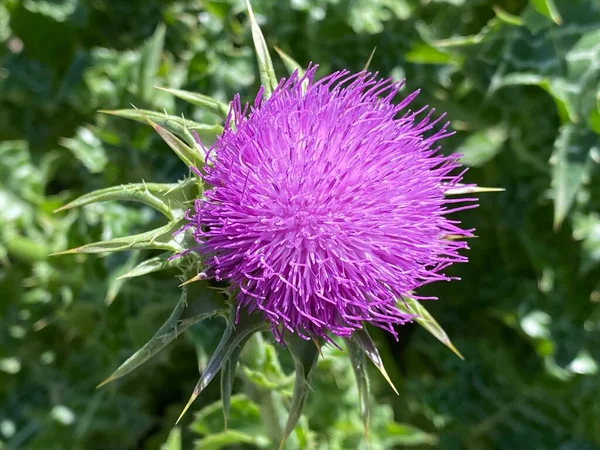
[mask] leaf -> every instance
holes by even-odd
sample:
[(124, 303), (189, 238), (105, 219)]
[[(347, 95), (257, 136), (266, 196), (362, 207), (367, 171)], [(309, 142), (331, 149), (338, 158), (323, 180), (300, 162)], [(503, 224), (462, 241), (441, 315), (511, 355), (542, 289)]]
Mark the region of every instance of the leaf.
[(246, 0), (246, 4), (248, 12), (254, 44), (256, 52), (261, 82), (264, 88), (264, 97), (269, 98), (278, 84), (272, 62), (265, 39), (256, 20), (249, 0)]
[(455, 153), (464, 155), (460, 159), (461, 163), (467, 166), (474, 167), (482, 166), (493, 158), (501, 150), (506, 138), (506, 130), (501, 126), (497, 126), (471, 133), (456, 150)]
[(243, 308), (239, 313), (239, 317), (236, 323), (236, 314), (237, 308), (235, 305), (231, 307), (226, 329), (217, 348), (211, 357), (205, 369), (196, 385), (188, 402), (177, 420), (178, 423), (194, 401), (212, 380), (216, 375), (225, 363), (242, 343), (246, 340), (249, 335), (266, 327), (262, 314), (256, 313), (248, 316)]
[(86, 167), (90, 173), (99, 173), (103, 171), (108, 161), (106, 153), (99, 138), (95, 136), (89, 128), (81, 127), (77, 130), (75, 138), (64, 138), (60, 140), (60, 144), (71, 151), (77, 160), (81, 162)]
[(286, 340), (286, 344), (294, 361), (295, 371), (295, 378), (294, 389), (287, 422), (283, 431), (279, 450), (283, 449), (286, 441), (298, 422), (301, 416), (310, 390), (310, 382), (313, 370), (316, 366), (320, 352), (320, 350), (313, 341), (301, 339), (297, 334), (293, 334)]
[(178, 253), (184, 250), (173, 237), (173, 233), (181, 228), (184, 223), (180, 220), (176, 220), (171, 222), (164, 226), (153, 230), (138, 234), (84, 245), (79, 247), (51, 254), (51, 256), (79, 253), (85, 253), (89, 254), (135, 250), (153, 249), (162, 250), (167, 250), (173, 253)]
[(378, 350), (370, 335), (364, 327), (362, 330), (356, 330), (352, 335), (351, 339), (354, 340), (356, 344), (372, 362), (377, 368), (394, 391), (399, 396), (398, 392), (386, 371)]
[(131, 201), (140, 202), (157, 210), (170, 220), (174, 219), (170, 206), (160, 197), (171, 190), (175, 189), (180, 186), (176, 184), (140, 183), (131, 184), (111, 187), (97, 190), (84, 195), (53, 211), (58, 212), (99, 202), (114, 201)]
[(293, 59), (292, 57), (287, 54), (281, 49), (276, 46), (274, 48), (280, 57), (284, 64), (290, 75), (297, 71), (298, 71), (298, 76), (301, 77), (303, 76), (305, 72), (298, 62)]
[(99, 388), (110, 382), (126, 375), (147, 361), (159, 352), (188, 328), (197, 323), (210, 317), (223, 314), (226, 309), (223, 297), (210, 288), (208, 283), (199, 283), (187, 288), (183, 288), (181, 297), (171, 315), (150, 340), (140, 349), (129, 358), (105, 380), (97, 386)]
[(140, 98), (146, 103), (150, 103), (156, 76), (160, 66), (160, 62), (163, 51), (166, 31), (165, 24), (159, 24), (156, 29), (153, 35), (144, 45), (141, 53), (139, 69), (138, 92)]
[(417, 64), (450, 64), (457, 61), (455, 56), (443, 52), (435, 48), (425, 42), (413, 46), (413, 48), (406, 53), (405, 57), (406, 61)]
[(166, 442), (161, 446), (161, 450), (183, 450), (182, 443), (182, 435), (180, 427), (173, 427), (170, 432)]
[(345, 340), (349, 355), (353, 371), (355, 375), (359, 396), (360, 415), (363, 422), (365, 433), (365, 440), (368, 441), (370, 414), (370, 403), (369, 405), (370, 393), (369, 380), (366, 365), (365, 353), (362, 348), (355, 339), (350, 338)]
[(232, 430), (227, 430), (220, 433), (212, 434), (195, 442), (195, 448), (199, 450), (218, 450), (228, 448), (233, 444), (247, 444), (256, 446), (260, 448), (265, 448), (270, 444), (267, 438), (259, 436), (253, 436), (248, 433)]
[[(104, 301), (107, 306), (110, 306), (117, 296), (121, 290), (125, 282), (125, 279), (112, 273), (109, 276), (107, 293), (105, 297)], [(137, 262), (139, 258), (139, 251), (133, 251), (123, 266), (119, 267), (117, 270), (118, 273), (122, 273), (130, 270)]]
[(222, 117), (226, 116), (229, 110), (229, 106), (225, 103), (219, 101), (205, 95), (184, 90), (156, 87), (160, 90), (170, 94), (196, 106), (201, 107)]
[(404, 297), (403, 300), (397, 301), (397, 307), (402, 311), (406, 313), (416, 315), (414, 320), (423, 327), (437, 339), (445, 345), (460, 358), (465, 359), (453, 344), (444, 330), (425, 308), (421, 302), (409, 297)]
[(562, 24), (562, 19), (560, 14), (553, 0), (531, 0), (531, 3), (538, 12), (553, 21), (555, 24), (560, 25)]
[[(240, 431), (244, 429), (250, 430), (252, 435), (264, 439), (266, 435), (260, 411), (259, 406), (244, 394), (236, 394), (231, 397), (231, 428)], [(224, 429), (224, 425), (222, 411), (222, 401), (219, 400), (203, 407), (203, 408), (196, 413), (190, 427), (194, 432), (203, 435), (210, 435), (218, 433)]]
[(156, 124), (160, 125), (160, 127), (182, 138), (190, 146), (196, 146), (196, 141), (190, 130), (197, 132), (204, 143), (210, 143), (223, 131), (223, 127), (217, 124), (213, 125), (203, 124), (176, 116), (143, 109), (123, 109), (121, 110), (102, 110), (98, 112), (136, 121), (142, 123), (150, 123), (156, 130)]
[(570, 124), (561, 127), (559, 135), (555, 142), (554, 149), (550, 162), (552, 169), (552, 181), (551, 185), (554, 201), (554, 226), (557, 230), (564, 220), (572, 205), (580, 189), (588, 177), (592, 164), (590, 153), (593, 148), (599, 148), (599, 137), (589, 130)]
[(202, 154), (201, 154), (193, 148), (185, 144), (174, 135), (166, 129), (150, 120), (148, 121), (163, 140), (176, 154), (184, 163), (188, 168), (195, 167), (197, 168), (202, 166), (204, 159)]
[(387, 445), (392, 446), (409, 446), (430, 445), (434, 445), (439, 441), (434, 435), (425, 432), (411, 425), (394, 422), (389, 422), (386, 427), (385, 440)]
[(230, 357), (225, 361), (221, 370), (221, 397), (223, 405), (223, 412), (225, 429), (227, 427), (231, 404), (231, 399), (236, 370), (241, 353), (246, 343), (250, 337), (248, 334), (233, 351)]
[(116, 279), (125, 279), (137, 277), (175, 267), (179, 264), (180, 258), (172, 259), (173, 255), (168, 252), (144, 261), (135, 266)]

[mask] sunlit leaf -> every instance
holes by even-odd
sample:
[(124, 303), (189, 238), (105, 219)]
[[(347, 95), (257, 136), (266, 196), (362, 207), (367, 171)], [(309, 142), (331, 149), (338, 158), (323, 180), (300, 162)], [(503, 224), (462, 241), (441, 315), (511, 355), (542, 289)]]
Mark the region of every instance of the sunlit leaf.
[(191, 326), (210, 317), (223, 314), (226, 310), (224, 299), (206, 284), (199, 284), (193, 287), (183, 289), (181, 297), (171, 315), (168, 319), (148, 342), (115, 370), (108, 378), (97, 386), (100, 387), (126, 375), (147, 361), (159, 352)]

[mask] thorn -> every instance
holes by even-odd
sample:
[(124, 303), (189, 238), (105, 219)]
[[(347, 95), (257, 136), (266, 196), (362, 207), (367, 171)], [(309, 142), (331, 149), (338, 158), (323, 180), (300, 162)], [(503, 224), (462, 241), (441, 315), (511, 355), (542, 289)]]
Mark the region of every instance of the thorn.
[(179, 416), (175, 424), (177, 425), (185, 414), (191, 405), (193, 403), (200, 393), (200, 391), (196, 388), (195, 388), (190, 398)]
[(367, 71), (372, 61), (372, 59), (376, 51), (377, 47), (375, 46), (370, 55), (363, 69), (363, 71)]
[(195, 276), (179, 285), (178, 287), (181, 287), (191, 283), (206, 279), (207, 278), (205, 273), (204, 272), (200, 272)]
[(70, 204), (72, 203), (68, 203), (68, 204), (62, 206), (54, 210), (53, 213), (57, 213), (65, 210), (70, 209)]
[(80, 246), (76, 248), (74, 248), (62, 251), (51, 253), (47, 256), (59, 256), (63, 255), (79, 253)]
[(317, 348), (322, 359), (324, 359), (324, 356), (322, 352), (322, 347), (316, 337), (311, 335), (311, 339)]
[(465, 360), (465, 358), (461, 353), (454, 345), (453, 343), (449, 341), (449, 342), (446, 343), (446, 346), (453, 352), (462, 360)]
[(99, 389), (109, 383), (113, 381), (114, 381), (114, 379), (112, 375), (111, 375), (103, 381), (97, 385), (95, 389)]
[(388, 383), (397, 395), (399, 396), (399, 393), (394, 385), (391, 380), (388, 374), (383, 365), (382, 363), (381, 365), (377, 365), (377, 367), (384, 378)]

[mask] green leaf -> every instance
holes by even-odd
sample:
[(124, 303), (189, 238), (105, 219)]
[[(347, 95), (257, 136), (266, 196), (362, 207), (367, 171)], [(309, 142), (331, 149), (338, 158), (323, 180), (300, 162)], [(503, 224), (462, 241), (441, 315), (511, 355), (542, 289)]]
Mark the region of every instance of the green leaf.
[(261, 437), (253, 436), (248, 433), (232, 430), (227, 430), (220, 433), (212, 434), (195, 442), (195, 448), (199, 450), (218, 450), (228, 448), (233, 444), (247, 444), (256, 446), (260, 448), (266, 448), (269, 444), (267, 437)]
[(181, 259), (179, 258), (171, 259), (173, 255), (168, 252), (144, 261), (132, 268), (122, 275), (117, 278), (120, 279), (125, 279), (137, 277), (175, 267), (180, 263)]
[(145, 44), (142, 50), (140, 60), (139, 71), (138, 92), (139, 96), (144, 102), (149, 103), (151, 99), (155, 82), (156, 76), (160, 66), (160, 62), (163, 51), (166, 31), (165, 24), (159, 24), (156, 29), (153, 35)]
[(403, 300), (397, 301), (397, 307), (403, 312), (417, 316), (414, 320), (457, 355), (459, 358), (464, 359), (461, 353), (457, 350), (444, 330), (428, 311), (425, 308), (421, 302), (409, 297), (404, 297)]
[(182, 435), (180, 427), (174, 427), (170, 432), (166, 442), (161, 446), (161, 450), (183, 450), (182, 443)]
[(90, 173), (99, 173), (103, 171), (108, 161), (105, 150), (102, 145), (100, 139), (96, 137), (90, 129), (81, 126), (77, 131), (75, 138), (64, 138), (60, 140), (60, 144), (71, 151), (77, 160), (81, 162), (86, 167)]
[(467, 166), (474, 167), (482, 166), (493, 158), (501, 150), (506, 138), (506, 132), (503, 126), (497, 126), (471, 133), (456, 150), (455, 152), (463, 155), (460, 159), (461, 163)]
[(108, 286), (107, 293), (105, 297), (105, 303), (107, 306), (111, 305), (121, 290), (125, 282), (125, 278), (118, 276), (119, 273), (123, 273), (128, 271), (132, 269), (137, 262), (139, 258), (139, 251), (133, 251), (129, 256), (125, 264), (109, 275)]
[(217, 124), (213, 125), (203, 124), (176, 116), (143, 109), (123, 109), (121, 110), (102, 110), (98, 112), (136, 121), (142, 123), (148, 123), (156, 129), (158, 124), (161, 128), (182, 138), (190, 146), (196, 148), (197, 143), (190, 131), (195, 131), (207, 145), (213, 142), (216, 136), (223, 132), (223, 127)]
[(555, 24), (560, 25), (562, 24), (562, 19), (558, 10), (553, 0), (531, 0), (531, 3), (536, 10), (541, 14), (552, 20)]
[(364, 425), (366, 440), (368, 441), (370, 415), (370, 391), (369, 380), (366, 365), (366, 355), (362, 348), (355, 339), (350, 338), (345, 340), (349, 355), (351, 364), (355, 375), (359, 396), (359, 400), (360, 414)]
[(317, 342), (302, 339), (296, 334), (292, 334), (286, 340), (286, 344), (294, 361), (295, 371), (295, 378), (294, 389), (287, 422), (282, 434), (282, 439), (279, 448), (280, 450), (284, 448), (285, 442), (297, 424), (301, 416), (310, 390), (310, 381), (312, 376), (313, 370), (316, 366), (320, 352)]
[(192, 167), (201, 167), (203, 164), (203, 155), (193, 148), (185, 144), (174, 135), (166, 129), (155, 123), (150, 120), (148, 121), (151, 125), (167, 145), (172, 149), (188, 168)]
[(305, 72), (304, 70), (297, 61), (287, 54), (281, 49), (276, 46), (274, 48), (280, 57), (290, 75), (297, 70), (298, 72), (298, 76), (301, 77), (303, 76)]
[(109, 377), (99, 384), (97, 388), (126, 375), (150, 359), (174, 340), (189, 327), (201, 321), (214, 316), (224, 314), (226, 310), (224, 298), (215, 291), (209, 287), (208, 283), (198, 283), (189, 287), (183, 288), (181, 297), (171, 315), (167, 320), (149, 341), (115, 370)]
[(184, 90), (156, 87), (160, 90), (175, 96), (191, 104), (201, 107), (222, 117), (226, 117), (230, 107), (225, 103), (219, 101), (205, 95)]
[(184, 250), (177, 240), (173, 237), (173, 233), (183, 226), (183, 221), (179, 220), (175, 220), (162, 227), (139, 234), (88, 244), (75, 248), (55, 253), (50, 256), (80, 253), (85, 253), (89, 254), (135, 250), (155, 249), (160, 250), (167, 250), (173, 253), (178, 253)]
[(49, 17), (58, 22), (67, 22), (72, 16), (76, 14), (79, 2), (76, 0), (62, 0), (58, 1), (54, 0), (53, 1), (43, 0), (24, 0), (23, 4), (24, 8), (31, 12), (43, 15)]
[(370, 335), (364, 327), (362, 330), (357, 330), (353, 333), (351, 338), (356, 344), (373, 363), (397, 395), (399, 394), (386, 371), (378, 350)]
[(240, 312), (236, 323), (236, 312), (237, 308), (234, 304), (230, 309), (227, 327), (217, 348), (209, 360), (205, 369), (196, 385), (188, 402), (181, 413), (177, 421), (178, 423), (194, 401), (212, 380), (222, 367), (224, 363), (228, 360), (240, 345), (252, 334), (267, 327), (261, 314), (257, 313), (248, 316), (243, 308)]
[(231, 406), (231, 399), (236, 370), (241, 353), (246, 343), (251, 336), (249, 335), (241, 341), (237, 347), (235, 347), (229, 358), (225, 361), (221, 370), (221, 397), (223, 405), (223, 412), (225, 429), (227, 427)]
[(170, 205), (161, 198), (167, 193), (179, 187), (178, 184), (138, 183), (125, 185), (115, 186), (94, 191), (84, 195), (55, 210), (57, 212), (79, 207), (99, 202), (114, 201), (131, 201), (140, 202), (157, 210), (170, 220), (174, 219)]
[(405, 58), (408, 62), (419, 64), (450, 64), (457, 61), (455, 56), (443, 52), (424, 42), (416, 45), (406, 53)]
[(430, 445), (434, 445), (439, 441), (434, 435), (425, 432), (411, 425), (394, 422), (388, 422), (385, 428), (385, 441), (388, 446), (407, 446)]
[(554, 201), (554, 225), (555, 229), (560, 227), (571, 207), (579, 191), (589, 176), (592, 164), (590, 155), (593, 148), (597, 149), (599, 144), (599, 137), (590, 130), (574, 125), (569, 124), (561, 127), (559, 136), (555, 142), (553, 154), (550, 160), (552, 168), (552, 190)]
[(231, 444), (240, 443), (246, 443), (261, 448), (271, 448), (269, 439), (266, 434), (258, 406), (243, 394), (231, 396), (231, 429), (223, 431), (224, 425), (221, 412), (222, 402), (218, 401), (206, 406), (196, 414), (190, 427), (195, 433), (206, 435), (203, 439), (196, 441), (195, 448), (202, 450), (209, 448), (223, 448), (222, 446), (229, 448)]
[(256, 52), (261, 82), (264, 88), (264, 94), (265, 98), (270, 97), (277, 85), (277, 81), (273, 65), (266, 42), (254, 15), (251, 5), (249, 0), (246, 0), (246, 4), (248, 12), (254, 44)]

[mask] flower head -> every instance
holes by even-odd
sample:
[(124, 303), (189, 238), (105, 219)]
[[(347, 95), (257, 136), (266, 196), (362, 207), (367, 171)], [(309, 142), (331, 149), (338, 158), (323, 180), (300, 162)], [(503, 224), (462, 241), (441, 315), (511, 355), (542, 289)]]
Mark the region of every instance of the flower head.
[[(239, 96), (235, 96), (224, 131), (208, 153), (206, 166), (201, 175), (210, 187), (187, 215), (206, 261), (207, 275), (230, 281), (239, 308), (262, 311), (280, 341), (285, 328), (304, 337), (333, 335), (348, 336), (368, 322), (395, 333), (394, 326), (412, 320), (412, 316), (399, 311), (395, 301), (430, 282), (451, 279), (442, 272), (452, 263), (467, 261), (458, 251), (468, 246), (458, 238), (471, 236), (471, 230), (460, 229), (459, 222), (446, 217), (451, 212), (476, 206), (473, 199), (448, 199), (444, 192), (460, 183), (462, 174), (455, 174), (458, 155), (442, 156), (435, 142), (450, 135), (446, 124), (435, 129), (443, 116), (435, 119), (433, 110), (404, 111), (419, 92), (412, 93), (396, 104), (392, 103), (403, 83), (380, 79), (374, 74), (339, 71), (316, 82), (313, 77), (317, 66), (310, 66), (303, 78), (295, 74), (280, 83), (269, 100), (262, 100), (262, 89), (252, 106), (242, 107)], [(452, 207), (456, 201), (467, 201), (465, 205)]]

